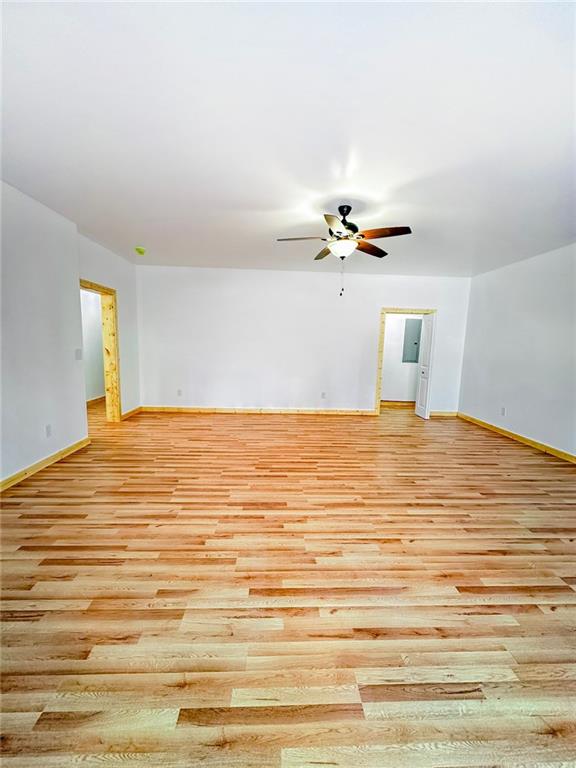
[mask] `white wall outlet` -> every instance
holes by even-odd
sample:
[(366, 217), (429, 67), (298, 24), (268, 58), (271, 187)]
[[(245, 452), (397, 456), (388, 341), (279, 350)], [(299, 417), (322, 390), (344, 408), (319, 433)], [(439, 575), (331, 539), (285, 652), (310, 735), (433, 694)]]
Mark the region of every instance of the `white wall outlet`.
[(83, 359), (83, 352), (82, 348), (76, 348), (75, 351), (75, 360), (80, 361)]
[(326, 399), (326, 392), (321, 392), (321, 399)]
[(51, 424), (47, 424), (45, 427), (45, 430), (46, 438), (50, 438), (52, 434), (52, 428)]
[(182, 396), (182, 389), (177, 389), (177, 396), (180, 397)]
[(501, 416), (505, 416), (506, 414), (506, 407), (504, 406), (503, 405), (500, 409), (500, 414)]

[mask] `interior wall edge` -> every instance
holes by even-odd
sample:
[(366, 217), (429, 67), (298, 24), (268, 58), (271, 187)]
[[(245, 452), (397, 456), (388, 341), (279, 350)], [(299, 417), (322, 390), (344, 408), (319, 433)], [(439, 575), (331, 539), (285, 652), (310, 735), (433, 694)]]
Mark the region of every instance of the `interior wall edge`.
[(45, 468), (78, 451), (91, 443), (90, 437), (87, 437), (70, 445), (63, 449), (56, 452), (0, 481), (0, 492), (6, 490), (16, 484)]
[[(383, 415), (374, 410), (361, 410), (329, 409), (320, 410), (308, 409), (280, 409), (220, 408), (156, 406), (140, 406), (122, 414), (122, 421), (140, 413), (167, 413), (200, 414), (220, 413), (225, 414), (242, 414), (265, 415), (269, 414), (304, 415), (337, 415), (374, 416)], [(458, 411), (432, 411), (430, 415), (435, 418), (458, 417)]]
[(142, 406), (138, 406), (128, 411), (121, 414), (121, 421), (123, 421), (141, 412), (142, 410)]
[(462, 419), (469, 422), (536, 449), (572, 463), (576, 463), (576, 455), (570, 453), (510, 431), (462, 412), (457, 413), (458, 418)]
[(473, 276), (466, 325), (465, 353), (460, 383), (459, 411), (514, 435), (528, 436), (535, 444), (550, 446), (568, 456), (576, 455), (576, 304), (573, 299), (576, 274), (576, 242), (542, 254)]
[(2, 397), (1, 401), (2, 439), (1, 443), (2, 463), (0, 479), (10, 478), (88, 437), (86, 414), (86, 393), (82, 354), (81, 296), (78, 286), (78, 234), (76, 224), (2, 181)]
[(156, 413), (188, 413), (192, 414), (196, 413), (207, 414), (215, 413), (230, 414), (260, 414), (264, 415), (268, 414), (305, 415), (338, 415), (377, 416), (378, 412), (374, 410), (364, 409), (307, 409), (293, 408), (289, 409), (279, 408), (237, 408), (215, 407), (188, 407), (166, 406), (141, 406), (139, 412)]

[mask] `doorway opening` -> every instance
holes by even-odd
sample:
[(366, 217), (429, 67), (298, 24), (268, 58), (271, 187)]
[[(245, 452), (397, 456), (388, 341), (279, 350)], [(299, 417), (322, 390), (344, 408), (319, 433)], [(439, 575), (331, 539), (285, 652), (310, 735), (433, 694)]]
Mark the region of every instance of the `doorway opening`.
[(434, 333), (435, 309), (423, 309), (384, 308), (381, 313), (375, 404), (375, 410), (379, 415), (382, 406), (413, 409), (417, 416), (427, 419), (430, 415), (430, 381)]
[(80, 280), (84, 355), (84, 364), (86, 388), (86, 397), (89, 413), (93, 411), (98, 417), (98, 408), (105, 410), (105, 419), (109, 422), (121, 422), (120, 378), (119, 363), (117, 310), (116, 290), (85, 280)]

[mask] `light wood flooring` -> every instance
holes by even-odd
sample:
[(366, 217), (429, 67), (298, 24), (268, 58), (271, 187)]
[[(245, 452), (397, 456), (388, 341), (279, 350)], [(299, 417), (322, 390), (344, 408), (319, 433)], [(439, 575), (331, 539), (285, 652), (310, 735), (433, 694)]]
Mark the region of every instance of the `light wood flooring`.
[(15, 486), (3, 495), (3, 768), (419, 768), (576, 767), (576, 467), (455, 418), (424, 421), (403, 410), (389, 410), (379, 418), (331, 416), (140, 414), (120, 424), (105, 424), (102, 403), (91, 409), (92, 445)]

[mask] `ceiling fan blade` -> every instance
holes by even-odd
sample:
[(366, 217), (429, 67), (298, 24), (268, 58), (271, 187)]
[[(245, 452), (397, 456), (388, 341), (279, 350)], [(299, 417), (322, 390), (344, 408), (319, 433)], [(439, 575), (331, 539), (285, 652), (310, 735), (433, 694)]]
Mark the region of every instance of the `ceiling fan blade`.
[(410, 234), (412, 232), (410, 227), (387, 227), (385, 228), (381, 228), (365, 230), (360, 233), (367, 239), (375, 239)]
[(388, 255), (385, 251), (370, 243), (359, 239), (357, 249), (364, 252), (376, 257), (382, 258)]
[(317, 236), (313, 236), (311, 237), (295, 237), (281, 238), (277, 238), (277, 241), (290, 241), (311, 240), (326, 240), (326, 238), (321, 237)]
[(345, 226), (338, 217), (330, 214), (324, 214), (325, 221), (330, 229), (331, 230), (336, 233), (348, 234), (348, 231)]
[(314, 260), (319, 260), (324, 258), (330, 254), (330, 249), (327, 247), (325, 247), (317, 254)]

